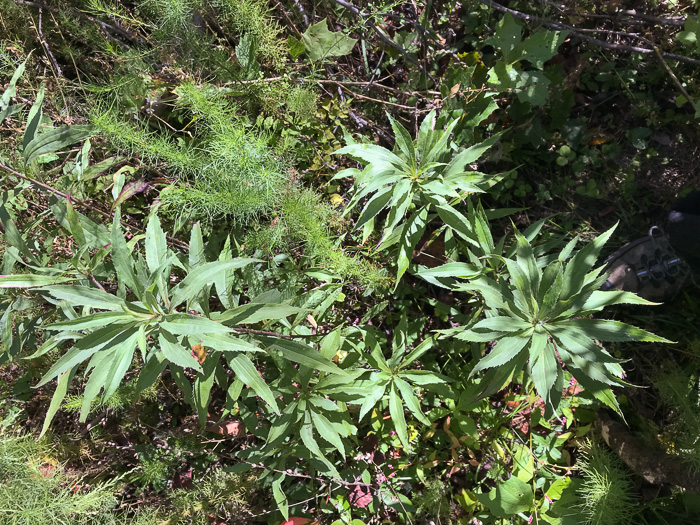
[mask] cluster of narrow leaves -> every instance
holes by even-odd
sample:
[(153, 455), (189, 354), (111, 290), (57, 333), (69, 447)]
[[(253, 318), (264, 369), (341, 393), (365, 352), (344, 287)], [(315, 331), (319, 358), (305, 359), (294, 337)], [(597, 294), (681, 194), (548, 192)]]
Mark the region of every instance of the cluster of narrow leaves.
[(353, 168), (342, 171), (336, 177), (353, 177), (356, 182), (355, 192), (347, 208), (348, 213), (369, 196), (356, 222), (356, 228), (363, 228), (363, 243), (374, 230), (377, 216), (384, 210), (388, 210), (378, 250), (384, 250), (398, 243), (397, 268), (397, 283), (408, 269), (414, 249), (426, 230), (427, 224), (437, 216), (447, 225), (455, 225), (455, 232), (461, 236), (469, 235), (460, 225), (467, 223), (467, 218), (454, 207), (472, 193), (483, 193), (487, 186), (497, 181), (497, 177), (473, 170), (469, 167), (499, 140), (498, 134), (455, 155), (449, 138), (459, 120), (453, 120), (443, 129), (436, 129), (436, 114), (433, 110), (422, 122), (416, 140), (412, 140), (408, 131), (389, 115), (397, 146), (394, 152), (380, 146), (369, 144), (351, 144), (335, 152), (359, 159), (367, 166), (362, 170)]
[[(84, 422), (94, 399), (101, 393), (105, 400), (114, 393), (133, 364), (136, 350), (140, 350), (138, 388), (142, 390), (154, 384), (166, 367), (204, 422), (214, 382), (233, 395), (247, 385), (275, 412), (279, 413), (279, 408), (271, 389), (262, 379), (249, 355), (264, 351), (256, 342), (235, 332), (236, 327), (265, 320), (280, 319), (301, 311), (280, 301), (279, 294), (269, 293), (244, 305), (237, 305), (229, 293), (236, 275), (234, 271), (258, 261), (253, 259), (227, 257), (224, 249), (219, 261), (205, 262), (201, 231), (197, 225), (193, 228), (188, 258), (179, 257), (168, 246), (157, 215), (152, 215), (143, 238), (145, 259), (134, 249), (139, 237), (127, 244), (117, 214), (107, 243), (116, 279), (111, 293), (107, 291), (109, 283), (66, 271), (62, 276), (28, 273), (0, 277), (0, 287), (30, 289), (33, 294), (59, 306), (65, 320), (40, 327), (49, 335), (45, 342), (30, 358), (36, 358), (58, 348), (67, 347), (66, 351), (45, 374), (38, 387), (58, 378), (58, 385), (44, 424), (44, 432), (60, 405), (74, 376), (85, 363), (87, 380), (80, 417)], [(279, 348), (281, 357), (333, 372), (343, 372), (307, 345), (297, 344), (293, 349)], [(73, 211), (68, 220), (72, 236), (86, 247), (91, 246), (82, 227), (83, 217)], [(220, 312), (209, 312), (208, 304), (213, 289), (218, 291), (217, 297), (227, 308)], [(175, 286), (170, 283), (174, 265), (187, 274)], [(197, 373), (192, 387), (184, 372), (187, 368)], [(222, 357), (234, 375), (232, 383), (221, 362)], [(192, 347), (204, 349), (202, 355), (193, 354)], [(55, 284), (68, 281), (73, 284)]]
[(514, 258), (502, 258), (505, 268), (504, 275), (493, 277), (483, 274), (465, 284), (456, 285), (455, 289), (476, 292), (482, 297), (486, 307), (486, 317), (468, 328), (460, 327), (443, 332), (459, 340), (479, 343), (496, 341), (495, 347), (472, 369), (471, 375), (487, 370), (486, 389), (498, 390), (526, 366), (537, 392), (553, 410), (557, 410), (565, 386), (563, 367), (583, 386), (604, 403), (619, 411), (615, 397), (610, 387), (624, 384), (622, 366), (598, 342), (603, 341), (645, 341), (670, 342), (663, 338), (622, 322), (590, 318), (592, 314), (614, 304), (653, 304), (631, 293), (622, 291), (601, 291), (600, 287), (607, 278), (600, 267), (592, 269), (603, 246), (613, 232), (613, 227), (572, 255), (578, 238), (572, 239), (553, 262), (544, 257), (536, 258), (530, 240), (516, 232), (517, 243)]

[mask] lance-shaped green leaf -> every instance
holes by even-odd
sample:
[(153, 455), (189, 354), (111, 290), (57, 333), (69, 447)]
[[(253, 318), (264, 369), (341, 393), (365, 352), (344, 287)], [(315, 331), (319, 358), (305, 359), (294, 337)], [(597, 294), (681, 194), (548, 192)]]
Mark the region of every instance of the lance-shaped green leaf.
[(193, 269), (172, 291), (171, 307), (176, 307), (184, 301), (188, 301), (192, 299), (206, 286), (213, 283), (222, 272), (237, 269), (256, 262), (262, 262), (258, 259), (246, 258), (238, 258), (225, 261), (216, 261), (204, 264)]
[(566, 300), (581, 290), (588, 272), (592, 268), (596, 261), (601, 250), (616, 228), (617, 224), (586, 245), (567, 263), (564, 273), (564, 282), (561, 294), (562, 300)]
[(598, 319), (570, 319), (557, 322), (556, 326), (563, 329), (569, 329), (580, 332), (590, 337), (603, 341), (634, 341), (657, 342), (670, 343), (674, 342), (628, 324), (617, 321)]
[(388, 380), (380, 380), (368, 387), (362, 388), (359, 392), (360, 394), (365, 396), (362, 402), (359, 417), (360, 422), (368, 412), (373, 409), (376, 404), (382, 399), (385, 393)]
[(390, 151), (383, 147), (370, 144), (354, 144), (342, 148), (334, 152), (334, 154), (343, 154), (360, 159), (366, 163), (371, 164), (384, 169), (391, 167), (395, 167), (407, 173), (410, 173), (410, 168), (402, 159)]
[(218, 322), (202, 317), (181, 313), (165, 315), (160, 322), (159, 327), (175, 335), (190, 335), (197, 336), (201, 334), (227, 334), (231, 332), (229, 328)]
[(395, 136), (396, 144), (402, 153), (408, 158), (411, 167), (414, 171), (417, 167), (416, 152), (412, 139), (408, 131), (398, 122), (387, 113), (388, 118)]
[(222, 352), (263, 352), (263, 350), (257, 346), (241, 338), (219, 333), (203, 333), (199, 335), (199, 340), (202, 345)]
[(0, 288), (33, 288), (73, 281), (77, 279), (70, 277), (66, 277), (45, 275), (25, 274), (20, 274), (18, 275), (4, 275), (0, 276)]
[(45, 330), (77, 331), (82, 330), (92, 330), (112, 324), (134, 322), (134, 316), (120, 312), (100, 312), (83, 317), (79, 317), (75, 319), (64, 321), (43, 326)]
[(168, 250), (166, 237), (161, 227), (157, 214), (153, 214), (150, 218), (146, 230), (145, 244), (146, 262), (151, 273), (155, 272), (160, 269), (167, 259), (167, 254)]
[(261, 321), (283, 319), (291, 315), (309, 311), (298, 307), (286, 304), (274, 303), (265, 304), (265, 303), (252, 302), (226, 311), (218, 315), (212, 317), (217, 321), (225, 324), (229, 326), (236, 326), (242, 324), (253, 324)]
[(311, 415), (314, 426), (321, 437), (336, 448), (345, 459), (345, 448), (341, 437), (336, 430), (331, 422), (322, 414), (316, 411), (310, 410)]
[(156, 350), (151, 352), (150, 352), (145, 364), (140, 371), (136, 386), (137, 392), (141, 392), (155, 383), (167, 366), (168, 362), (161, 351)]
[(397, 263), (397, 275), (395, 288), (397, 287), (401, 278), (408, 268), (416, 246), (421, 238), (427, 226), (427, 207), (422, 207), (418, 212), (411, 215), (407, 222), (400, 239), (399, 252)]
[(547, 336), (543, 329), (535, 333), (531, 339), (529, 349), (529, 370), (537, 392), (547, 404), (550, 400), (550, 391), (555, 384), (560, 368), (557, 362), (554, 349), (549, 343)]
[(23, 137), (22, 146), (26, 153), (27, 146), (36, 138), (43, 114), (42, 107), (45, 91), (45, 86), (43, 83), (39, 89), (35, 101), (30, 110), (28, 117), (24, 135)]
[(195, 407), (197, 411), (200, 423), (203, 427), (206, 423), (207, 417), (207, 411), (211, 398), (211, 390), (213, 386), (215, 378), (215, 374), (220, 358), (219, 352), (212, 352), (202, 364), (202, 373), (197, 375), (193, 387), (193, 399)]
[(479, 159), (485, 152), (500, 140), (502, 133), (501, 132), (480, 143), (470, 147), (460, 153), (452, 159), (443, 173), (443, 178), (450, 178), (466, 171), (468, 165), (473, 163)]
[(137, 333), (134, 333), (131, 337), (115, 348), (104, 349), (92, 356), (87, 370), (92, 370), (84, 391), (84, 398), (80, 413), (80, 422), (86, 421), (92, 402), (96, 397), (101, 389), (104, 389), (103, 400), (107, 399), (115, 392), (131, 364), (133, 356), (137, 343)]
[(505, 364), (514, 359), (521, 353), (526, 345), (530, 340), (530, 336), (522, 334), (520, 335), (512, 335), (506, 336), (499, 340), (496, 345), (487, 356), (480, 360), (470, 373), (469, 378), (480, 371), (489, 368), (498, 367)]
[(74, 285), (66, 285), (62, 286), (48, 286), (42, 289), (56, 299), (66, 301), (75, 306), (87, 306), (96, 309), (115, 311), (121, 311), (126, 308), (127, 304), (123, 299), (107, 292), (96, 288), (90, 288), (86, 286)]
[(52, 420), (59, 409), (67, 393), (68, 388), (79, 365), (77, 365), (70, 370), (63, 373), (58, 379), (58, 383), (53, 395), (48, 409), (46, 414), (40, 435), (40, 439), (45, 434), (49, 427)]
[(323, 453), (321, 451), (313, 435), (312, 428), (312, 418), (308, 410), (305, 414), (305, 418), (300, 430), (300, 436), (304, 444), (311, 454), (324, 463), (332, 475), (339, 478), (340, 476), (334, 465), (330, 463)]
[(393, 383), (398, 389), (406, 405), (406, 406), (416, 419), (426, 425), (430, 425), (431, 423), (429, 419), (422, 412), (419, 401), (414, 392), (412, 387), (405, 381), (399, 377), (395, 377)]
[(136, 275), (132, 258), (131, 250), (129, 249), (122, 233), (119, 214), (115, 214), (112, 225), (111, 242), (112, 248), (111, 252), (112, 256), (112, 260), (116, 270), (118, 279), (120, 282), (131, 290), (139, 297), (143, 294), (144, 289), (143, 285)]
[(323, 357), (319, 352), (308, 346), (298, 342), (285, 339), (275, 339), (264, 337), (263, 339), (268, 345), (268, 351), (273, 352), (278, 352), (279, 357), (295, 362), (313, 369), (334, 374), (345, 375), (348, 373), (339, 368), (330, 360)]
[(238, 378), (250, 387), (264, 401), (272, 408), (275, 413), (280, 413), (276, 400), (270, 388), (262, 378), (252, 362), (247, 356), (239, 354), (227, 356), (229, 365)]
[(175, 335), (169, 333), (165, 330), (161, 329), (158, 338), (160, 349), (165, 359), (174, 364), (183, 368), (193, 368), (200, 374), (202, 370), (199, 362), (191, 355), (191, 351), (178, 341)]
[(403, 405), (397, 391), (396, 386), (392, 383), (389, 394), (389, 410), (392, 421), (398, 437), (406, 451), (410, 451), (410, 446), (408, 438), (408, 434)]
[(101, 328), (77, 341), (70, 350), (59, 359), (46, 373), (36, 387), (42, 386), (55, 377), (60, 375), (85, 361), (97, 352), (103, 349), (115, 348), (123, 344), (131, 338), (137, 331), (134, 322), (130, 325), (124, 325), (118, 324)]
[(48, 130), (38, 135), (26, 145), (23, 154), (26, 163), (29, 164), (44, 155), (55, 153), (66, 147), (81, 141), (95, 134), (95, 130), (94, 126), (80, 125), (65, 126)]

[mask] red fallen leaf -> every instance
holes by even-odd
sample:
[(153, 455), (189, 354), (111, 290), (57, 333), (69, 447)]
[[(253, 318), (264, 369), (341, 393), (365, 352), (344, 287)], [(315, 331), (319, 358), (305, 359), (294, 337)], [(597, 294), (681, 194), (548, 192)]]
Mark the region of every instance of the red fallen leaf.
[(181, 488), (188, 489), (192, 488), (192, 481), (193, 469), (191, 466), (189, 469), (183, 472), (178, 473), (173, 480), (172, 486), (174, 489)]
[(230, 421), (226, 423), (221, 423), (209, 425), (208, 424), (205, 428), (206, 431), (218, 434), (224, 436), (228, 436), (235, 437), (245, 433), (245, 428), (244, 424), (240, 421)]
[(307, 518), (297, 517), (293, 517), (286, 521), (281, 524), (284, 525), (305, 525), (311, 523), (311, 520)]
[(349, 495), (349, 502), (357, 508), (363, 508), (369, 505), (373, 499), (371, 494), (368, 488), (363, 486), (357, 485)]

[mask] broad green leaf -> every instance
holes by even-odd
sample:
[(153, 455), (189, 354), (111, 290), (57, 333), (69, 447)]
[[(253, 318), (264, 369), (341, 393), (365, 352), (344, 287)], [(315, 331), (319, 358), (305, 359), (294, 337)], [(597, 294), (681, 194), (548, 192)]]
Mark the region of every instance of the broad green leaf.
[(406, 406), (416, 419), (426, 425), (431, 425), (430, 421), (423, 413), (420, 407), (420, 404), (411, 386), (401, 378), (395, 377), (393, 383), (398, 389), (406, 405)]
[(10, 106), (11, 100), (13, 98), (16, 96), (16, 84), (21, 76), (24, 74), (26, 63), (29, 59), (29, 55), (31, 55), (31, 50), (30, 53), (25, 60), (15, 70), (12, 76), (7, 88), (0, 99), (0, 108), (4, 109)]
[(341, 32), (330, 32), (325, 18), (319, 22), (308, 27), (302, 35), (304, 46), (310, 60), (315, 61), (330, 57), (347, 55), (351, 52), (357, 40), (349, 37)]
[(636, 341), (655, 342), (672, 343), (674, 342), (649, 332), (621, 322), (611, 320), (593, 319), (571, 319), (557, 322), (556, 326), (562, 329), (569, 329), (584, 334), (589, 337), (604, 341)]
[(530, 294), (535, 302), (539, 289), (541, 274), (536, 261), (532, 247), (525, 237), (516, 232), (517, 245), (516, 260), (518, 265), (524, 272), (526, 277), (527, 285), (525, 289)]
[(565, 40), (570, 31), (559, 31), (541, 30), (526, 39), (516, 46), (514, 53), (516, 55), (520, 53), (523, 60), (527, 60), (536, 68), (540, 70), (544, 69), (544, 63), (551, 59), (556, 54), (559, 47)]
[(307, 366), (312, 369), (341, 375), (347, 375), (345, 371), (339, 368), (330, 360), (323, 357), (319, 352), (308, 346), (292, 340), (264, 338), (269, 343), (268, 352), (278, 352), (279, 357)]
[(658, 304), (647, 300), (633, 293), (620, 290), (601, 291), (597, 290), (592, 293), (581, 306), (581, 310), (586, 312), (602, 310), (604, 307), (617, 304), (657, 305)]
[(116, 311), (118, 310), (123, 313), (122, 309), (126, 308), (127, 303), (122, 299), (114, 295), (100, 289), (77, 285), (47, 286), (41, 290), (43, 290), (56, 299), (68, 301), (72, 306), (87, 306), (94, 309), (98, 309)]
[(129, 367), (136, 347), (136, 333), (130, 338), (117, 348), (110, 348), (101, 351), (92, 356), (88, 366), (88, 370), (93, 370), (83, 392), (83, 402), (81, 407), (79, 421), (82, 423), (86, 421), (92, 402), (103, 388), (105, 401), (115, 391)]
[(521, 54), (518, 48), (521, 42), (522, 28), (520, 24), (510, 13), (506, 12), (502, 19), (497, 23), (497, 27), (494, 36), (486, 39), (485, 43), (493, 46), (501, 50), (507, 63), (512, 63), (520, 59)]
[(475, 494), (478, 500), (492, 512), (494, 516), (501, 518), (506, 518), (514, 516), (520, 513), (527, 512), (533, 507), (534, 497), (531, 486), (515, 476), (511, 476), (508, 480), (499, 484), (489, 492), (485, 494)]
[(193, 269), (189, 273), (172, 291), (171, 307), (174, 308), (184, 301), (188, 301), (192, 299), (201, 291), (203, 287), (214, 282), (218, 275), (225, 271), (237, 269), (256, 262), (262, 262), (258, 259), (246, 258), (237, 258), (224, 261), (216, 261), (204, 264)]
[(538, 294), (540, 305), (540, 316), (545, 317), (555, 308), (558, 303), (563, 284), (562, 262), (558, 260), (551, 264), (544, 270)]
[(77, 280), (72, 277), (65, 277), (44, 275), (24, 274), (20, 274), (18, 275), (6, 275), (0, 276), (0, 288), (27, 288), (42, 287)]
[[(104, 224), (95, 222), (86, 216), (76, 212), (79, 221), (84, 234), (86, 243), (93, 249), (108, 248), (111, 242), (111, 235), (108, 226)], [(72, 229), (67, 216), (68, 212), (65, 200), (59, 201), (52, 197), (50, 200), (50, 208), (56, 219), (59, 224), (68, 231)]]
[(130, 325), (112, 325), (101, 328), (87, 335), (75, 343), (72, 348), (57, 361), (45, 374), (36, 387), (42, 386), (55, 377), (76, 366), (85, 361), (100, 350), (118, 347), (130, 339), (137, 331), (134, 322)]
[(176, 337), (166, 331), (161, 329), (158, 338), (160, 350), (167, 361), (183, 368), (194, 368), (198, 373), (202, 372), (200, 364), (191, 354), (191, 351), (178, 341)]
[(391, 233), (396, 226), (404, 217), (412, 199), (413, 194), (411, 188), (411, 182), (407, 179), (403, 179), (393, 186), (392, 193), (392, 199), (389, 208), (389, 213), (386, 220), (382, 240), (386, 239)]
[(394, 384), (392, 383), (389, 394), (389, 412), (397, 434), (401, 443), (406, 451), (410, 451), (410, 446), (408, 438), (408, 432), (402, 403)]
[(29, 249), (25, 240), (17, 228), (5, 207), (4, 203), (0, 203), (0, 221), (4, 229), (4, 239), (7, 244), (14, 247), (31, 262), (38, 264), (36, 257)]
[(339, 407), (335, 403), (329, 399), (324, 398), (320, 396), (312, 396), (308, 399), (315, 407), (320, 408), (324, 411), (329, 412), (334, 412), (339, 411)]
[(321, 437), (336, 448), (345, 459), (345, 448), (342, 440), (330, 421), (321, 413), (312, 410), (310, 411), (314, 426)]
[[(505, 259), (507, 268), (510, 275), (511, 283), (514, 284), (522, 299), (528, 301), (521, 306), (522, 313), (528, 313), (530, 318), (538, 316), (539, 306), (536, 301), (536, 297), (532, 294), (528, 277), (523, 268), (517, 262), (510, 259)], [(517, 294), (514, 290), (513, 295), (517, 298)], [(520, 306), (517, 301), (516, 304)]]
[[(453, 283), (452, 279), (472, 279), (481, 274), (482, 270), (471, 264), (456, 262), (450, 262), (434, 268), (421, 267), (414, 273), (419, 277), (434, 285), (445, 288), (452, 289), (449, 285)], [(441, 278), (444, 282), (439, 281)]]
[(520, 335), (508, 335), (499, 340), (496, 345), (487, 356), (481, 359), (470, 373), (469, 377), (473, 376), (478, 372), (487, 368), (498, 367), (507, 363), (518, 356), (522, 352), (524, 347), (530, 340), (530, 336)]
[(95, 134), (95, 130), (94, 126), (80, 125), (64, 126), (48, 130), (41, 133), (28, 143), (23, 152), (25, 161), (28, 165), (43, 155), (55, 153), (66, 147), (81, 141)]
[(429, 114), (424, 119), (421, 125), (416, 138), (416, 148), (421, 158), (420, 159), (421, 164), (431, 161), (425, 157), (433, 147), (435, 143), (439, 140), (438, 133), (435, 129), (436, 123), (436, 110), (431, 110)]
[(336, 355), (342, 344), (341, 329), (337, 328), (322, 338), (320, 345), (320, 352), (323, 357), (327, 359), (332, 359)]
[(238, 378), (245, 384), (249, 386), (260, 398), (272, 408), (275, 413), (279, 414), (280, 411), (274, 396), (270, 388), (260, 375), (253, 363), (247, 356), (239, 354), (227, 357), (229, 365)]

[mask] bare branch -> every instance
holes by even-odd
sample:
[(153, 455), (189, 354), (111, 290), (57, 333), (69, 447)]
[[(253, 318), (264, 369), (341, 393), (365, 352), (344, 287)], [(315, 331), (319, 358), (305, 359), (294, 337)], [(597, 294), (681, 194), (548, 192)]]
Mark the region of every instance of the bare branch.
[[(581, 30), (573, 26), (557, 22), (538, 16), (525, 13), (511, 9), (491, 0), (479, 0), (481, 3), (499, 11), (509, 13), (515, 18), (531, 22), (535, 22), (554, 30), (566, 30), (585, 41), (589, 42), (606, 49), (650, 55), (656, 53), (655, 48), (647, 48), (621, 44), (610, 43), (587, 35)], [(675, 60), (694, 65), (700, 65), (700, 60), (673, 53), (665, 52), (660, 52), (663, 59)], [(642, 38), (637, 35), (629, 34), (627, 35), (633, 38)]]

